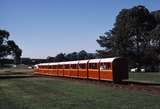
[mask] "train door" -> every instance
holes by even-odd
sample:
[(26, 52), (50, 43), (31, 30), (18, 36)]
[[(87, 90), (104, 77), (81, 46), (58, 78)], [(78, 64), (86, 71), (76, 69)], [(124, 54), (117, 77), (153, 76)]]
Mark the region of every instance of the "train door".
[(57, 76), (57, 65), (52, 65), (52, 75)]
[(87, 63), (79, 63), (78, 67), (79, 65), (78, 71), (79, 69), (78, 73), (79, 71), (78, 75), (79, 73), (79, 78), (88, 78), (88, 76), (87, 71), (88, 73), (87, 68)]
[(78, 77), (78, 73), (77, 64), (71, 64), (70, 67), (70, 77), (74, 77), (77, 78)]
[(112, 73), (112, 63), (108, 62), (100, 62), (100, 80), (111, 80), (111, 82), (113, 78)]
[(96, 63), (89, 63), (88, 66), (88, 78), (93, 79), (99, 80), (99, 63), (98, 62)]
[(68, 64), (64, 64), (64, 76), (66, 77), (70, 77), (70, 65)]
[(63, 70), (63, 64), (58, 64), (60, 65), (56, 65), (58, 66), (57, 71), (57, 76), (63, 76), (64, 74), (64, 70), (63, 72), (64, 68)]

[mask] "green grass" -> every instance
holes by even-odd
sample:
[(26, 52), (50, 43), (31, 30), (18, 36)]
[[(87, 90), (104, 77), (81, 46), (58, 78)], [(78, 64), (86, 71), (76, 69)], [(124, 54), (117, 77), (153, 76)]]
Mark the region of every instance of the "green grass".
[[(32, 75), (31, 71), (26, 69), (2, 69), (4, 70), (0, 70), (0, 76), (4, 75), (8, 76), (11, 75), (15, 75), (14, 79), (12, 76), (9, 78), (0, 78), (0, 109), (160, 109), (160, 96), (153, 95), (146, 93), (141, 92), (143, 91), (131, 91), (126, 89), (114, 88), (101, 85), (78, 81), (68, 79), (54, 78), (55, 77), (47, 78), (49, 77), (16, 78), (16, 76), (23, 75)], [(130, 79), (133, 80), (142, 80), (142, 81), (146, 80), (150, 81), (151, 80), (155, 82), (160, 82), (159, 77), (160, 79), (159, 73), (155, 74), (156, 73), (149, 73), (145, 74), (141, 73), (130, 73)]]
[(157, 96), (145, 94), (141, 92), (135, 92), (122, 89), (117, 90), (110, 87), (104, 86), (100, 86), (93, 84), (83, 82), (79, 82), (65, 79), (50, 78), (44, 77), (36, 77), (34, 78), (28, 78), (0, 79), (0, 109), (160, 109), (160, 96)]
[(156, 72), (147, 72), (145, 73), (129, 73), (129, 80), (138, 81), (142, 81), (154, 83), (160, 83), (160, 73)]

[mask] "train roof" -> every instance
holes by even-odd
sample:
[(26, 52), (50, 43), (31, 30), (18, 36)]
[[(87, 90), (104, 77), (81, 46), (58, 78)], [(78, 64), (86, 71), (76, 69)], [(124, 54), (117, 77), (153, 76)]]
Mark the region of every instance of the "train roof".
[(89, 63), (87, 62), (90, 60), (79, 60), (78, 62), (81, 64)]
[(39, 65), (38, 63), (38, 66), (41, 65), (39, 66), (43, 65), (44, 66), (50, 64), (48, 63), (40, 63)]
[(92, 59), (88, 61), (90, 62), (88, 63), (99, 63), (101, 59)]
[(57, 62), (58, 65), (63, 65), (65, 63), (63, 62)]
[(65, 62), (60, 62), (65, 65), (68, 64), (78, 64), (78, 61), (69, 61)]
[(114, 57), (112, 58), (104, 58), (99, 61), (101, 62), (112, 62), (116, 59), (120, 57)]
[(106, 62), (112, 62), (116, 59), (120, 57), (112, 57), (114, 58), (109, 58), (95, 59), (86, 60), (72, 61), (62, 62), (48, 63), (41, 63), (36, 65), (40, 66), (38, 65), (45, 65), (43, 66), (48, 65), (60, 65), (73, 64), (78, 64), (78, 63), (82, 64), (80, 63), (84, 64), (90, 62), (88, 63), (93, 63)]
[(50, 63), (47, 65), (58, 65), (58, 63)]

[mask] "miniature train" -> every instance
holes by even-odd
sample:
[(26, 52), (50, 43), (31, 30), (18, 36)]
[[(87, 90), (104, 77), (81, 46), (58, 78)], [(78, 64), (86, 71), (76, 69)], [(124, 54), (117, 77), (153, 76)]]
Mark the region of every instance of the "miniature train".
[(45, 63), (43, 63), (35, 65), (34, 69), (34, 73), (37, 74), (47, 75), (65, 77), (80, 78), (91, 79), (107, 81), (119, 82), (125, 79), (128, 79), (128, 64), (126, 59), (118, 57), (114, 57), (114, 58), (93, 59), (87, 60), (71, 61), (65, 62)]

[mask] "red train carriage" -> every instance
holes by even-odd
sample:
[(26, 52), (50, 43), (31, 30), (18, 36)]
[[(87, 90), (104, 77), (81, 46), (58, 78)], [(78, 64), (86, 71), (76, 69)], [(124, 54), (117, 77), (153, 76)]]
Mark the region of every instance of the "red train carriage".
[(64, 66), (63, 62), (59, 62), (58, 64), (57, 62), (57, 67), (56, 68), (57, 72), (57, 76), (64, 76)]
[(88, 78), (90, 79), (94, 79), (99, 80), (100, 79), (99, 75), (100, 77), (100, 71), (99, 64), (101, 59), (91, 59), (90, 61), (89, 59), (88, 66)]
[(90, 60), (80, 60), (78, 63), (78, 77), (81, 78), (88, 78), (88, 61)]
[(48, 70), (48, 63), (44, 63), (36, 65), (38, 66), (38, 70), (37, 68), (38, 72), (37, 73), (43, 74), (47, 74)]
[(64, 70), (63, 70), (65, 78), (66, 77), (70, 77), (70, 72), (71, 68), (70, 70), (70, 64), (69, 63), (71, 62), (64, 62), (62, 63), (64, 66)]
[(72, 61), (68, 64), (70, 64), (70, 77), (77, 78), (78, 78), (78, 61)]
[(48, 71), (50, 75), (57, 76), (57, 68), (58, 66), (57, 65), (59, 64), (55, 63), (50, 63), (48, 64), (49, 68), (49, 71)]
[(126, 59), (117, 57), (115, 58), (110, 58), (96, 59), (84, 60), (74, 61), (64, 62), (50, 63), (46, 63), (35, 65), (34, 72), (36, 73), (48, 75), (59, 76), (69, 77), (78, 78), (85, 78), (98, 80), (102, 80), (118, 82), (124, 79), (128, 79), (128, 64)]

